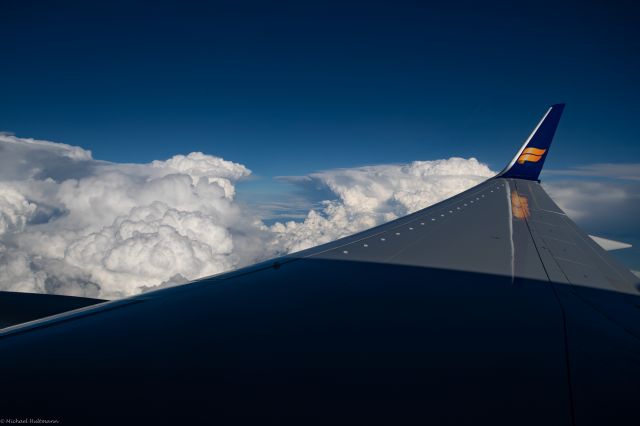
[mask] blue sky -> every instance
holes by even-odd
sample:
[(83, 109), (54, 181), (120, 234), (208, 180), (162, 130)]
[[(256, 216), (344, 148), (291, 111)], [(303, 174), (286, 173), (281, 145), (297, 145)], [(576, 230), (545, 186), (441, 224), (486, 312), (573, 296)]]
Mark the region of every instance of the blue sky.
[[(638, 120), (640, 113), (640, 28), (636, 21), (638, 11), (632, 2), (487, 2), (425, 2), (419, 1), (261, 2), (243, 1), (55, 2), (3, 1), (0, 5), (0, 94), (0, 130), (18, 135), (67, 143), (92, 150), (94, 158), (118, 162), (148, 162), (198, 150), (247, 165), (261, 182), (252, 184), (254, 193), (283, 191), (271, 177), (362, 165), (473, 156), (498, 171), (507, 162), (551, 103), (568, 103), (545, 168), (557, 171), (597, 163), (639, 163)], [(584, 221), (610, 235), (638, 239), (637, 225), (630, 220), (623, 228)], [(550, 174), (542, 179), (562, 180), (564, 176)]]
[(442, 6), (422, 2), (126, 2), (84, 3), (19, 1), (1, 4), (0, 55), (1, 82), (0, 129), (22, 136), (59, 141), (89, 148), (96, 158), (124, 162), (140, 162), (198, 150), (241, 161), (261, 176), (300, 174), (319, 169), (457, 155), (477, 157), (495, 169), (503, 165), (549, 104), (564, 101), (568, 104), (548, 168), (595, 162), (622, 162), (640, 156), (637, 127), (640, 61), (637, 27), (630, 6), (591, 3), (560, 4), (556, 2), (486, 3), (480, 8), (472, 2), (452, 2)]

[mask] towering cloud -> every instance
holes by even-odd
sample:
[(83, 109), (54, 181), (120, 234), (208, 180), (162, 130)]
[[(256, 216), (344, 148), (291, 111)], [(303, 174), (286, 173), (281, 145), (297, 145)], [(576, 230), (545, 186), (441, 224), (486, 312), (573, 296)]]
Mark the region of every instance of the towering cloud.
[(456, 158), (399, 165), (385, 165), (326, 171), (299, 178), (287, 178), (300, 184), (309, 183), (328, 189), (331, 196), (302, 220), (267, 225), (251, 211), (235, 201), (237, 182), (252, 173), (243, 165), (201, 153), (175, 156), (165, 161), (154, 161), (148, 164), (118, 164), (93, 159), (90, 151), (64, 144), (20, 138), (0, 133), (0, 290), (25, 291), (111, 298), (119, 298), (161, 286), (179, 283), (243, 266), (267, 258), (326, 242), (398, 217), (441, 200), (472, 186), (493, 174), (486, 166), (473, 159)]
[(474, 159), (451, 158), (446, 160), (424, 161), (416, 161), (409, 164), (373, 166), (334, 170), (317, 173), (304, 177), (294, 177), (288, 179), (310, 187), (325, 186), (338, 198), (333, 200), (325, 200), (321, 211), (311, 210), (303, 222), (277, 223), (270, 228), (286, 251), (296, 251), (333, 240), (405, 215), (452, 196), (479, 183), (495, 174), (485, 165)]

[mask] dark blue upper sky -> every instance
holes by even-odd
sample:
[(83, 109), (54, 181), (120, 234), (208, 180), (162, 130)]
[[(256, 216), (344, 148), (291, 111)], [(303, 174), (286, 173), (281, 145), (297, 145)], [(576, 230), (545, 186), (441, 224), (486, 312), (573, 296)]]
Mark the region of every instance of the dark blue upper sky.
[(63, 142), (91, 149), (97, 159), (136, 163), (198, 150), (243, 163), (262, 176), (301, 174), (327, 168), (460, 156), (475, 156), (497, 170), (504, 166), (550, 103), (568, 103), (547, 168), (599, 162), (633, 162), (640, 158), (640, 145), (637, 140), (640, 111), (640, 29), (633, 3), (612, 2), (506, 2), (501, 3), (405, 1), (273, 2), (228, 1), (194, 2), (36, 2), (3, 0), (0, 4), (0, 129), (22, 136)]

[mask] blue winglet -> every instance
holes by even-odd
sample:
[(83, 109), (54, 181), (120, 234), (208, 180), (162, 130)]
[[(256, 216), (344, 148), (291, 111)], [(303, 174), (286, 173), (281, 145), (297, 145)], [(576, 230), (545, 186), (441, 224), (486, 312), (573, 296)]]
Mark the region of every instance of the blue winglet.
[(531, 180), (538, 180), (542, 168), (565, 105), (563, 104), (555, 104), (550, 107), (508, 166), (495, 177), (524, 179)]

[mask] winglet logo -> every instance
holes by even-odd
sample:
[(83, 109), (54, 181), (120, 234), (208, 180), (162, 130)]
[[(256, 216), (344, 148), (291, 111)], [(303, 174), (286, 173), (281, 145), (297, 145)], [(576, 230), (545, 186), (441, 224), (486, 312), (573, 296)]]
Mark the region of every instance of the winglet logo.
[(538, 162), (542, 157), (542, 156), (546, 151), (546, 149), (530, 148), (526, 148), (519, 157), (517, 161), (519, 164), (523, 164), (526, 162)]

